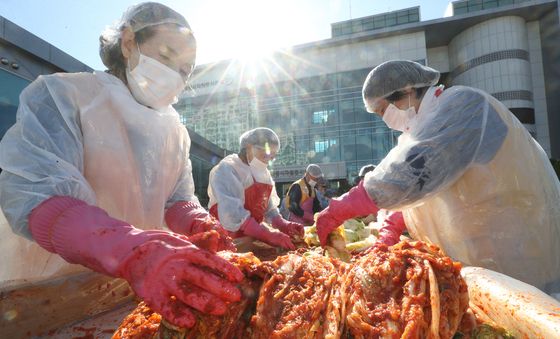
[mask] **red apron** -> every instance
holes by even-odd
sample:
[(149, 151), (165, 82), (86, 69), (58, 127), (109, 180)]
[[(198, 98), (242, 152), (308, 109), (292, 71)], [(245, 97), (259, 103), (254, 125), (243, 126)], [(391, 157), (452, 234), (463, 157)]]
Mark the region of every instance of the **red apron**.
[[(255, 181), (252, 185), (246, 188), (244, 192), (245, 199), (244, 208), (249, 211), (251, 216), (260, 224), (264, 219), (265, 214), (268, 208), (269, 200), (273, 187), (271, 184), (259, 183)], [(217, 218), (219, 221), (218, 212), (218, 204), (214, 204), (210, 209), (210, 214)], [(230, 236), (234, 237), (238, 237), (242, 235), (241, 230), (236, 232), (229, 232)]]

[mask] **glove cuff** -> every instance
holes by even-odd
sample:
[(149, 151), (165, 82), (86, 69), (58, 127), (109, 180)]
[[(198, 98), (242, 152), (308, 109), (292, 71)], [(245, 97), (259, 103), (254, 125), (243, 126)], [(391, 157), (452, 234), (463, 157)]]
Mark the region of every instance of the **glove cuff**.
[(285, 223), (283, 218), (281, 215), (277, 215), (271, 219), (271, 224), (274, 228), (278, 229), (282, 227)]
[(359, 197), (358, 209), (360, 209), (360, 215), (376, 214), (379, 209), (375, 202), (370, 196), (364, 186), (364, 181), (362, 180), (356, 188), (355, 194)]
[(84, 201), (66, 196), (55, 196), (46, 200), (41, 203), (30, 212), (28, 223), (33, 239), (43, 248), (50, 252), (57, 253), (54, 245), (53, 244), (53, 229), (59, 217), (67, 210), (76, 206), (87, 205)]
[(246, 235), (250, 236), (254, 238), (260, 238), (260, 233), (262, 232), (261, 228), (265, 227), (261, 225), (252, 217), (248, 217), (246, 221), (243, 223), (239, 229), (241, 231)]
[(332, 199), (328, 209), (337, 210), (336, 214), (342, 223), (345, 220), (359, 216), (363, 216), (377, 213), (379, 209), (376, 204), (369, 195), (363, 185), (363, 179), (359, 184), (359, 185), (351, 189), (348, 193), (337, 199)]
[[(165, 221), (167, 225), (172, 231), (183, 234), (192, 234), (193, 221), (196, 217), (203, 216), (207, 216), (208, 214), (204, 208), (198, 204), (194, 202), (190, 201), (178, 201), (167, 210), (165, 214)], [(189, 223), (189, 219), (192, 221)], [(190, 216), (188, 219), (187, 216)]]
[(403, 216), (401, 212), (393, 212), (387, 216), (383, 223), (383, 225), (379, 232), (379, 240), (389, 246), (396, 244), (400, 241), (400, 236), (406, 227)]
[(389, 215), (386, 219), (386, 224), (394, 231), (399, 233), (399, 236), (406, 228), (406, 223), (405, 223), (403, 214), (399, 211), (396, 211)]
[(119, 262), (125, 257), (132, 246), (127, 249), (125, 245), (129, 245), (131, 240), (124, 241), (128, 234), (136, 232), (141, 232), (128, 223), (111, 217), (101, 208), (86, 204), (82, 204), (68, 209), (61, 214), (52, 228), (51, 241), (56, 253), (69, 262), (83, 265), (98, 272), (114, 276), (114, 272)]

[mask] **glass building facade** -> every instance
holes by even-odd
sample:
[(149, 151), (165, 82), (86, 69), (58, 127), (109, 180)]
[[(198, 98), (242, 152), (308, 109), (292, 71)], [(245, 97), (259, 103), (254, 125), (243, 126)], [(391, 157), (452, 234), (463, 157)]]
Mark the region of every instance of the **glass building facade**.
[(560, 138), (551, 129), (557, 121), (558, 101), (553, 89), (558, 83), (556, 73), (558, 32), (549, 30), (546, 24), (557, 19), (557, 3), (552, 1), (537, 2), (524, 0), (469, 0), (453, 2), (454, 16), (422, 22), (417, 7), (332, 24), (332, 37), (280, 50), (254, 63), (259, 67), (253, 76), (242, 60), (226, 60), (198, 67), (191, 79), (196, 92), (193, 97), (183, 98), (176, 107), (186, 126), (230, 152), (238, 152), (238, 138), (245, 131), (258, 126), (270, 127), (279, 135), (282, 145), (280, 152), (271, 167), (281, 195), (288, 184), (301, 176), (309, 163), (320, 164), (330, 181), (352, 183), (361, 167), (367, 164), (378, 164), (395, 145), (399, 134), (389, 129), (377, 115), (367, 113), (362, 102), (361, 89), (368, 72), (376, 66), (388, 60), (413, 60), (441, 71), (440, 82), (447, 87), (462, 85), (481, 89), (504, 103), (543, 147), (550, 157), (556, 157)]
[(395, 11), (381, 14), (335, 23), (331, 25), (332, 38), (336, 37), (371, 31), (384, 28), (411, 23), (418, 22), (420, 21), (420, 7), (414, 7)]
[(456, 15), (479, 11), (498, 7), (511, 5), (526, 2), (529, 0), (461, 0), (452, 2), (453, 10), (453, 14)]
[[(271, 89), (266, 86), (261, 90), (262, 94), (258, 95), (258, 116), (261, 125), (270, 127), (280, 134), (283, 147), (273, 167), (300, 165), (342, 162), (346, 164), (348, 179), (356, 175), (360, 167), (366, 164), (379, 162), (394, 145), (394, 135), (377, 115), (366, 112), (361, 95), (362, 84), (370, 69), (363, 69), (354, 71), (331, 74), (301, 79), (296, 82), (277, 83)], [(283, 92), (276, 94), (277, 88), (281, 88)]]
[[(287, 167), (305, 168), (309, 163), (326, 164), (344, 162), (346, 169), (346, 178), (331, 178), (353, 181), (362, 166), (373, 163), (377, 164), (395, 144), (397, 135), (376, 115), (366, 112), (362, 99), (361, 91), (364, 80), (371, 68), (328, 74), (260, 85), (251, 91), (246, 90), (239, 93), (217, 92), (212, 94), (183, 99), (176, 107), (182, 116), (183, 121), (188, 127), (219, 146), (232, 151), (238, 151), (238, 138), (244, 131), (259, 126), (272, 128), (280, 136), (282, 147), (273, 164), (273, 173)], [(277, 182), (283, 182), (277, 178)]]
[(213, 162), (191, 153), (190, 158), (192, 164), (192, 168), (193, 178), (195, 186), (195, 192), (202, 206), (207, 206), (209, 201), (207, 190), (209, 182), (209, 175), (211, 168), (218, 162)]

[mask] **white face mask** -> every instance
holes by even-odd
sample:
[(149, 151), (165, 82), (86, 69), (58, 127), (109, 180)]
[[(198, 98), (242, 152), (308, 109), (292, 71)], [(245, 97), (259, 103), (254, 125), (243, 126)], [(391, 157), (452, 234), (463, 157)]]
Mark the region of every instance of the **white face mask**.
[(415, 107), (410, 105), (410, 95), (409, 97), (409, 106), (406, 110), (402, 110), (397, 107), (393, 104), (391, 104), (387, 107), (383, 116), (383, 120), (389, 128), (403, 132), (405, 131), (408, 125), (409, 121), (415, 117), (416, 113)]
[(260, 160), (255, 156), (254, 152), (254, 150), (252, 155), (253, 155), (252, 159), (249, 163), (249, 165), (253, 173), (257, 173), (266, 171), (267, 169), (268, 163), (264, 162)]
[(132, 71), (127, 64), (126, 74), (129, 88), (134, 97), (139, 103), (157, 110), (169, 106), (177, 101), (177, 96), (182, 92), (186, 85), (180, 74), (167, 66), (154, 59), (142, 54), (138, 47), (139, 55), (139, 63)]
[(262, 171), (267, 169), (268, 164), (264, 162), (263, 162), (255, 157), (252, 157), (254, 158), (250, 161), (249, 166), (253, 169), (257, 171)]
[(311, 187), (314, 188), (317, 182), (314, 180), (310, 179), (308, 182)]

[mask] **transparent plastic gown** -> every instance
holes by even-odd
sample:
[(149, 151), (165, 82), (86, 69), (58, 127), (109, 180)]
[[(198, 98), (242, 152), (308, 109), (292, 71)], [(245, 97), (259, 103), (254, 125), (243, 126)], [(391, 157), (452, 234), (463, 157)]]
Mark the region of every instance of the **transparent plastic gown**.
[(454, 86), (436, 97), (434, 86), (426, 93), (416, 117), (410, 124), (408, 132), (401, 135), (396, 146), (373, 172), (366, 174), (365, 187), (379, 207), (403, 211), (409, 232), (417, 239), (437, 244), (451, 257), (468, 265), (483, 267), (506, 274), (542, 289), (548, 293), (560, 291), (560, 183), (544, 151), (523, 126), (502, 103), (485, 93), (468, 87)]
[(245, 190), (255, 183), (255, 182), (272, 185), (272, 189), (268, 203), (268, 208), (265, 213), (265, 221), (270, 222), (275, 216), (279, 215), (279, 211), (277, 207), (280, 201), (274, 186), (274, 182), (268, 170), (260, 172), (253, 171), (250, 166), (244, 163), (237, 154), (233, 154), (226, 157), (210, 172), (208, 192), (209, 198), (209, 209), (218, 202), (218, 213), (219, 219), (224, 228), (231, 232), (237, 232), (250, 215), (250, 212), (244, 207), (245, 201)]
[(0, 145), (0, 204), (9, 224), (3, 222), (0, 229), (2, 254), (11, 259), (4, 262), (0, 271), (0, 281), (40, 280), (86, 269), (78, 265), (68, 264), (57, 255), (47, 252), (33, 242), (28, 229), (27, 218), (31, 210), (45, 199), (57, 195), (71, 196), (101, 207), (113, 217), (129, 222), (139, 228), (150, 229), (162, 228), (165, 207), (179, 200), (198, 201), (195, 195), (189, 156), (190, 141), (186, 128), (180, 123), (178, 113), (170, 106), (158, 112), (137, 103), (125, 85), (114, 76), (101, 72), (41, 76), (22, 92), (17, 117), (17, 122), (5, 135)]

